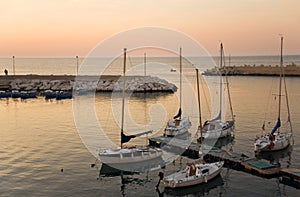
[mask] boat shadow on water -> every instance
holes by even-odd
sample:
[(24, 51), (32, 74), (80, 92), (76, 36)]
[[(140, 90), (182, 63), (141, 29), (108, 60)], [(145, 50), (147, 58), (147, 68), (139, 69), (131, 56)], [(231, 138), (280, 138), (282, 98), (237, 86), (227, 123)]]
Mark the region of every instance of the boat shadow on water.
[(143, 173), (159, 169), (164, 169), (166, 164), (165, 165), (165, 161), (160, 157), (143, 163), (140, 162), (135, 165), (130, 165), (131, 168), (130, 171), (124, 170), (120, 170), (120, 168), (117, 168), (112, 165), (107, 165), (109, 164), (102, 163), (102, 165), (99, 172), (99, 177), (110, 177), (124, 175), (131, 175)]
[(264, 159), (270, 161), (270, 163), (275, 163), (280, 164), (280, 163), (283, 159), (287, 158), (288, 166), (291, 159), (291, 154), (293, 150), (293, 145), (292, 147), (291, 145), (286, 148), (282, 150), (275, 151), (269, 152), (264, 152), (256, 153), (255, 157), (259, 159)]
[[(148, 173), (152, 170), (159, 168), (161, 164), (159, 165), (156, 163), (152, 163), (147, 166), (142, 168), (139, 172), (125, 171), (120, 170), (112, 167), (106, 164), (102, 164), (101, 168), (100, 166), (99, 176), (96, 180), (101, 180), (110, 177), (120, 177), (121, 179), (121, 183), (120, 190), (121, 196), (126, 196), (126, 186), (131, 185), (141, 185), (143, 186), (152, 181), (152, 180), (148, 178)], [(147, 177), (143, 178), (139, 178), (133, 176), (135, 175), (137, 176), (141, 173), (145, 173)]]

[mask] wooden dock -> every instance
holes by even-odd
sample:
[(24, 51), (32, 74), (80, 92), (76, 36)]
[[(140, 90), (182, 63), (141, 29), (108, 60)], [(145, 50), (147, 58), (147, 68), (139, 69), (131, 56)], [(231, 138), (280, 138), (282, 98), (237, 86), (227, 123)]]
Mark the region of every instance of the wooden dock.
[(207, 162), (224, 161), (224, 166), (228, 168), (249, 173), (253, 175), (258, 176), (269, 179), (271, 178), (280, 177), (281, 183), (291, 186), (295, 188), (300, 189), (300, 169), (281, 168), (281, 167), (277, 165), (271, 164), (266, 160), (258, 159), (254, 157), (251, 157), (243, 153), (236, 152), (232, 151), (228, 151), (223, 149), (206, 145), (201, 146), (199, 143), (192, 142), (192, 144), (189, 140), (185, 140), (174, 138), (165, 137), (160, 137), (149, 138), (149, 145), (159, 147), (165, 150), (169, 150), (176, 153), (182, 153), (182, 156), (186, 156), (195, 159), (199, 158), (199, 153), (200, 149), (204, 152), (208, 152), (204, 156), (204, 160)]
[(295, 188), (300, 189), (300, 169), (290, 168), (286, 169), (282, 169), (280, 172), (281, 175), (280, 180), (281, 183), (288, 185)]

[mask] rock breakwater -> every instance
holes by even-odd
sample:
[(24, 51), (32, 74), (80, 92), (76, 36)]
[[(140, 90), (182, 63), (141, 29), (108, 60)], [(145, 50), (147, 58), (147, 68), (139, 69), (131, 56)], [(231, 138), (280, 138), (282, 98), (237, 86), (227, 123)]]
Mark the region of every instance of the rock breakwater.
[[(29, 75), (25, 75), (21, 76), (0, 76), (0, 89), (5, 90), (14, 90), (25, 91), (36, 90), (42, 92), (46, 90), (61, 91), (72, 91), (74, 90), (79, 91), (83, 90), (84, 91), (109, 92), (116, 91), (122, 91), (123, 85), (123, 81), (122, 77), (118, 76), (101, 76), (100, 78), (95, 76), (51, 76)], [(163, 79), (157, 77), (147, 76), (127, 76), (125, 85), (126, 91), (139, 92), (173, 92), (177, 91), (177, 87), (173, 84)]]

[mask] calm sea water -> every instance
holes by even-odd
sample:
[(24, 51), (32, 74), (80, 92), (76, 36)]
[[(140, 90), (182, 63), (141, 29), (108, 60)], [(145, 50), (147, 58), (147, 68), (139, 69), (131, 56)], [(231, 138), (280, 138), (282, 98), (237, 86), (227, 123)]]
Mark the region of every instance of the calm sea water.
[[(15, 57), (15, 74), (20, 75), (26, 74), (30, 74), (51, 75), (49, 74), (58, 75), (75, 75), (77, 72), (77, 62), (76, 58), (21, 58)], [(269, 65), (274, 66), (279, 64), (280, 56), (233, 56), (231, 57), (226, 57), (226, 65), (236, 66), (251, 65), (257, 65), (255, 66), (263, 65), (267, 66)], [(85, 61), (83, 58), (79, 58), (78, 64), (84, 63), (90, 66), (90, 72), (84, 74), (95, 74), (95, 70), (98, 68), (96, 67), (107, 66), (100, 63), (106, 63), (106, 61), (102, 59), (97, 59), (91, 58)], [(8, 69), (9, 74), (13, 74), (13, 58), (0, 58), (0, 73), (4, 75), (4, 69)], [(178, 58), (174, 57), (169, 58), (149, 57), (147, 61), (160, 62), (163, 64), (170, 64), (174, 67), (178, 67)], [(300, 55), (288, 55), (284, 57), (284, 65), (289, 65), (293, 64), (300, 65)], [(129, 56), (128, 66), (139, 64), (143, 64), (144, 58), (130, 58)], [(122, 58), (115, 61), (115, 64), (111, 64), (110, 67), (116, 69), (120, 68)], [(219, 57), (213, 57), (218, 65)], [(190, 58), (197, 60), (194, 62), (198, 63), (199, 62), (198, 58)], [(144, 74), (142, 70), (140, 74)], [(110, 69), (110, 75), (112, 72)]]
[[(137, 196), (160, 196), (155, 190), (155, 186), (158, 180), (158, 171), (123, 177), (118, 176), (112, 177), (102, 177), (98, 180), (100, 165), (98, 161), (95, 168), (91, 168), (90, 164), (95, 162), (93, 155), (87, 151), (78, 134), (74, 121), (72, 100), (55, 101), (46, 101), (41, 97), (37, 99), (24, 101), (9, 99), (0, 99), (0, 196)], [(277, 93), (278, 77), (242, 77), (229, 77), (233, 107), (236, 118), (236, 128), (234, 142), (222, 148), (231, 148), (235, 151), (244, 153), (253, 156), (253, 144), (255, 136), (260, 134), (262, 124), (264, 120), (273, 122), (267, 128), (271, 128), (276, 119), (276, 101), (272, 95)], [(265, 179), (242, 172), (223, 168), (221, 176), (208, 186), (202, 186), (186, 190), (180, 190), (179, 193), (165, 192), (162, 184), (160, 188), (161, 196), (296, 196), (300, 196), (300, 191), (280, 183), (278, 179)], [(165, 125), (168, 119), (178, 111), (178, 99), (176, 94), (157, 94), (153, 95), (132, 95), (127, 104), (133, 121), (141, 125), (149, 124), (161, 126)], [(294, 133), (295, 143), (290, 154), (282, 152), (278, 159), (282, 167), (300, 168), (300, 105), (298, 104), (300, 96), (300, 78), (286, 78), (289, 94), (290, 104)], [(89, 95), (80, 97), (83, 102), (95, 102), (95, 115), (107, 134), (113, 142), (118, 143), (119, 138), (117, 120), (113, 117), (111, 93), (96, 94), (95, 99)], [(42, 74), (72, 74), (76, 73), (75, 59), (25, 59), (16, 61), (20, 67), (25, 63), (28, 67), (18, 74), (27, 74), (31, 73)], [(180, 158), (173, 164), (167, 166), (165, 173), (169, 174), (183, 167), (189, 159), (184, 158), (180, 166)], [(162, 105), (165, 113), (153, 113), (153, 109), (158, 104)], [(132, 144), (145, 144), (146, 138), (134, 139)], [(196, 113), (192, 108), (184, 111), (187, 115)], [(197, 117), (191, 116), (192, 125), (197, 125)], [(209, 117), (209, 110), (204, 106), (204, 116)], [(157, 130), (156, 135), (162, 134), (163, 128)], [(286, 108), (283, 107), (282, 114), (286, 114)], [(128, 129), (134, 130), (137, 128), (128, 126)], [(197, 105), (193, 100), (189, 105)], [(48, 65), (47, 70), (41, 65)], [(54, 71), (52, 65), (58, 66)], [(261, 61), (253, 58), (253, 62)], [(283, 117), (283, 122), (287, 120)], [(300, 60), (296, 58), (295, 62)]]

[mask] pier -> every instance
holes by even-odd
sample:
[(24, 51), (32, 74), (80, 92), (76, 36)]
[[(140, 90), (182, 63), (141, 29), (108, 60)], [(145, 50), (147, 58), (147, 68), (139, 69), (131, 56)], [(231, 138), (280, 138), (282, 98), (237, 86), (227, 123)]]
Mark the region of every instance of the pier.
[(199, 158), (199, 151), (207, 152), (209, 153), (205, 154), (203, 159), (207, 162), (224, 161), (224, 167), (248, 173), (257, 176), (270, 179), (271, 178), (280, 177), (280, 182), (298, 189), (300, 189), (300, 169), (282, 168), (277, 165), (271, 164), (265, 160), (259, 159), (246, 155), (246, 154), (233, 151), (229, 151), (219, 148), (206, 145), (201, 146), (201, 144), (193, 142), (191, 144), (188, 140), (174, 139), (167, 137), (162, 136), (160, 137), (154, 137), (149, 139), (149, 145), (159, 147), (169, 147), (169, 149), (175, 152), (181, 149), (182, 156), (186, 156), (194, 159)]

